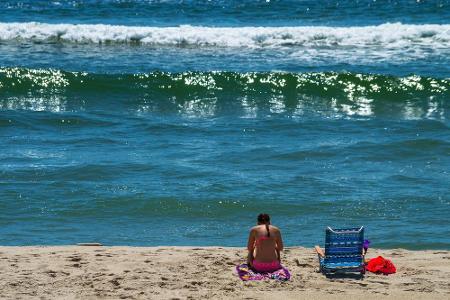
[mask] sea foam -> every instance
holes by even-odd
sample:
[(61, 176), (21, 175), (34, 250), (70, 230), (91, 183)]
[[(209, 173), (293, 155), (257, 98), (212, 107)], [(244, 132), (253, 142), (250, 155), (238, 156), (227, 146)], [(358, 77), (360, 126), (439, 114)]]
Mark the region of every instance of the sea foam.
[(160, 46), (219, 47), (244, 47), (248, 48), (259, 47), (306, 47), (310, 48), (325, 47), (362, 47), (367, 48), (380, 47), (392, 49), (419, 47), (433, 49), (448, 49), (450, 45), (450, 24), (440, 25), (427, 24), (421, 25), (413, 25), (397, 23), (387, 23), (376, 26), (344, 27), (309, 26), (285, 27), (209, 27), (185, 25), (174, 27), (157, 27), (123, 26), (99, 24), (93, 25), (53, 24), (29, 22), (27, 23), (0, 23), (0, 40), (5, 41), (20, 40), (41, 42), (43, 41), (93, 44), (116, 43), (127, 43)]

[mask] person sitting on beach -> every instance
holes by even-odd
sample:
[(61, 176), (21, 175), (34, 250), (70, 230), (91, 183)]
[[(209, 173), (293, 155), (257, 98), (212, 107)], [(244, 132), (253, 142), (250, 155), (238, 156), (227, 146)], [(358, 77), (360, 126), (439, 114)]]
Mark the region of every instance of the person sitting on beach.
[(280, 230), (277, 227), (270, 225), (270, 216), (267, 214), (259, 214), (257, 220), (257, 225), (251, 228), (248, 240), (248, 257), (247, 262), (250, 267), (259, 272), (272, 272), (281, 268), (281, 260), (280, 253), (283, 249), (283, 244)]

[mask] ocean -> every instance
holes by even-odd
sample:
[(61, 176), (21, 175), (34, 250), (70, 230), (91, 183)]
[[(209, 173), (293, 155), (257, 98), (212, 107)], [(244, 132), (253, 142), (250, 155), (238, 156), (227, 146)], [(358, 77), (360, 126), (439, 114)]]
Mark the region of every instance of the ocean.
[(310, 246), (323, 243), (325, 227), (366, 226), (366, 236), (376, 248), (450, 249), (450, 129), (450, 1), (305, 0), (301, 1), (216, 1), (86, 0), (56, 1), (25, 0), (0, 2), (0, 245), (54, 245), (95, 242), (111, 245), (155, 246), (159, 245), (246, 246), (248, 232), (260, 212), (271, 214), (273, 224), (281, 228), (286, 246)]

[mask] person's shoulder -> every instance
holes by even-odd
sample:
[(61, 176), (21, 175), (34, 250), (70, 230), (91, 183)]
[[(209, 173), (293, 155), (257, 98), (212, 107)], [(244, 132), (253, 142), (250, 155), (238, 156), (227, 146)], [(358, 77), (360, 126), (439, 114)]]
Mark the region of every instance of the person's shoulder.
[(250, 229), (250, 232), (254, 232), (257, 231), (258, 225), (254, 226)]
[(278, 232), (280, 232), (280, 229), (278, 227), (271, 225), (271, 229), (272, 227), (273, 231)]

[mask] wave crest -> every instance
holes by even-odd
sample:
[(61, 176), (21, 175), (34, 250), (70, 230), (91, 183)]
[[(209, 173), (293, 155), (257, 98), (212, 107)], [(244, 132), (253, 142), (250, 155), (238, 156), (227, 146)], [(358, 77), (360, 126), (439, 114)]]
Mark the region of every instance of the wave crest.
[(105, 44), (116, 43), (140, 44), (160, 46), (225, 47), (291, 47), (295, 46), (314, 47), (378, 47), (397, 48), (413, 46), (422, 46), (433, 49), (448, 48), (450, 44), (450, 25), (436, 25), (432, 24), (412, 25), (397, 23), (387, 23), (376, 26), (344, 27), (309, 26), (287, 27), (210, 27), (185, 25), (174, 27), (125, 26), (98, 24), (94, 25), (54, 24), (30, 22), (26, 23), (0, 23), (0, 40), (5, 41), (18, 40), (37, 41)]

